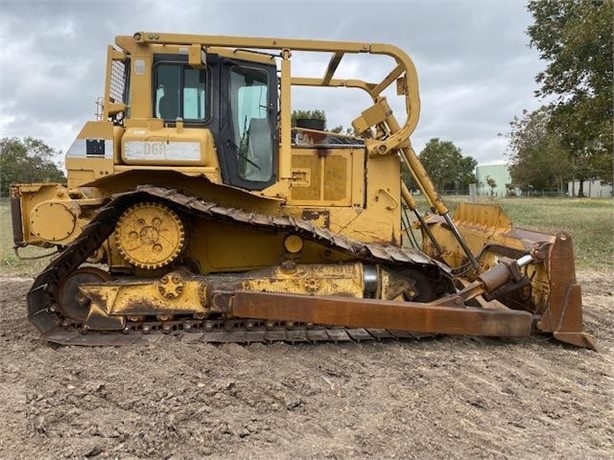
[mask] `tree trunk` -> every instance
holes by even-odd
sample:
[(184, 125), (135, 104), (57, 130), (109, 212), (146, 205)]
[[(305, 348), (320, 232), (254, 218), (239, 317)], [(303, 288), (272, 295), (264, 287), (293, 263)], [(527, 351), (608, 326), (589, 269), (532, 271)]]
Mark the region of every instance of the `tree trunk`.
[(578, 193), (578, 197), (584, 197), (583, 184), (583, 183), (585, 179), (582, 176), (579, 180), (579, 186)]

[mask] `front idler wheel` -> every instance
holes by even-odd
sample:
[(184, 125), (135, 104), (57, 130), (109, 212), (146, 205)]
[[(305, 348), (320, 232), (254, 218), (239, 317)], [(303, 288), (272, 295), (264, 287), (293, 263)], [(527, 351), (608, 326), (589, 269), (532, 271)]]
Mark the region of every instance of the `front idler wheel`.
[(79, 286), (83, 285), (100, 283), (108, 281), (112, 278), (108, 273), (100, 269), (93, 267), (83, 267), (78, 269), (66, 277), (58, 287), (56, 298), (59, 310), (66, 317), (81, 324), (86, 320), (89, 310), (91, 300), (79, 290)]

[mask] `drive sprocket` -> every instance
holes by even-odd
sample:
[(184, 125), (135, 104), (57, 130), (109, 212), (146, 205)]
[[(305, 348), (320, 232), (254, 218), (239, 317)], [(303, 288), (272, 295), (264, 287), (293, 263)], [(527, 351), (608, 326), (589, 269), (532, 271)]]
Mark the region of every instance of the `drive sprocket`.
[(184, 225), (178, 214), (168, 207), (159, 203), (151, 202), (142, 202), (134, 205), (125, 210), (119, 218), (114, 234), (116, 245), (122, 257), (134, 266), (145, 269), (155, 269), (163, 267), (174, 261), (181, 253), (185, 247), (186, 242)]

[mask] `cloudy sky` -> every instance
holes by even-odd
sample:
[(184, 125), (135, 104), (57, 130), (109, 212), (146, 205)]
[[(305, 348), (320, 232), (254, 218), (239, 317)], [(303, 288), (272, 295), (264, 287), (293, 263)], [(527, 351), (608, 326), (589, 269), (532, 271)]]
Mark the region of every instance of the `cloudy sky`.
[[(31, 136), (42, 139), (54, 149), (66, 151), (86, 120), (94, 119), (96, 97), (102, 95), (106, 44), (112, 44), (116, 34), (130, 35), (139, 30), (147, 31), (326, 39), (390, 43), (401, 47), (412, 57), (418, 70), (422, 107), (420, 123), (412, 138), (415, 149), (419, 152), (432, 137), (451, 141), (482, 163), (505, 161), (506, 140), (496, 134), (508, 132), (510, 120), (524, 109), (532, 110), (541, 103), (534, 97), (534, 77), (544, 66), (535, 50), (529, 49), (526, 28), (532, 21), (523, 0), (436, 0), (383, 2), (377, 1), (244, 1), (126, 1), (0, 0), (0, 137)], [(329, 107), (325, 97), (313, 103), (319, 107), (294, 106), (327, 110), (330, 126), (346, 123), (357, 115), (337, 105)], [(355, 65), (367, 65), (365, 59)]]

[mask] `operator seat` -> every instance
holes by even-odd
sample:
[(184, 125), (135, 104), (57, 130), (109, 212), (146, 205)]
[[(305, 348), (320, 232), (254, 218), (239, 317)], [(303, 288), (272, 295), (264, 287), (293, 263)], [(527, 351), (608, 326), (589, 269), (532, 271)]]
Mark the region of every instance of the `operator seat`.
[(172, 98), (165, 94), (160, 99), (158, 103), (158, 111), (160, 115), (160, 118), (167, 120), (175, 120), (177, 117), (177, 108), (176, 103), (173, 102)]

